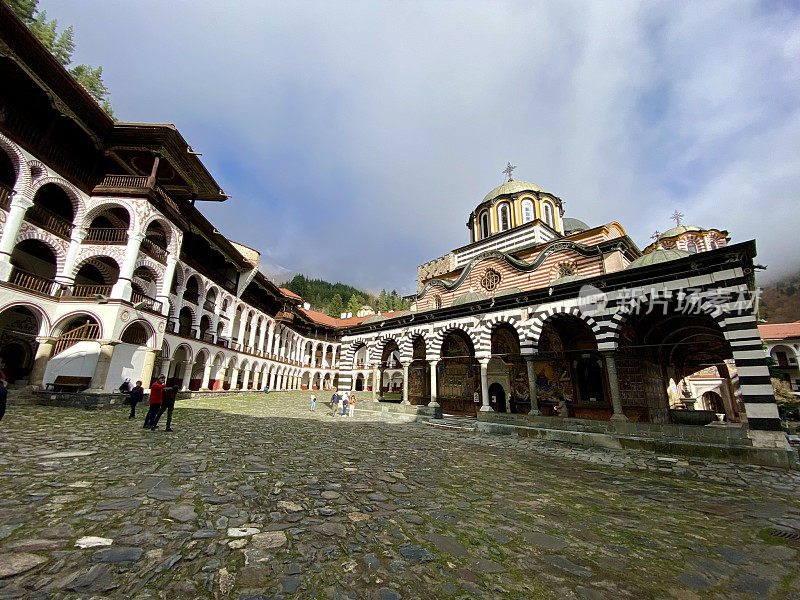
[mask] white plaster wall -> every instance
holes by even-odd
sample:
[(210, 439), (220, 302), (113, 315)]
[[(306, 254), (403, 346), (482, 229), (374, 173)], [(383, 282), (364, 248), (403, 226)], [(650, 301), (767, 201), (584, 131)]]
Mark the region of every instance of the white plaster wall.
[[(105, 391), (113, 391), (117, 389), (125, 378), (130, 378), (133, 383), (141, 377), (147, 347), (122, 343), (115, 347), (106, 383)], [(148, 387), (150, 382), (145, 382), (145, 387)]]
[(94, 341), (82, 341), (72, 346), (59, 354), (48, 362), (44, 377), (44, 384), (53, 383), (58, 376), (92, 377), (96, 366), (100, 347), (99, 343)]

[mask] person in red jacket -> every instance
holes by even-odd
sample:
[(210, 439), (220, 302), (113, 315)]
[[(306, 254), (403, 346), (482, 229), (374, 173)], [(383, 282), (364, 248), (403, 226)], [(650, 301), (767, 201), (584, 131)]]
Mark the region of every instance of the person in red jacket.
[(146, 416), (143, 428), (150, 428), (155, 429), (156, 419), (162, 404), (165, 380), (165, 376), (161, 374), (156, 381), (151, 384), (149, 402), (150, 403), (149, 410)]

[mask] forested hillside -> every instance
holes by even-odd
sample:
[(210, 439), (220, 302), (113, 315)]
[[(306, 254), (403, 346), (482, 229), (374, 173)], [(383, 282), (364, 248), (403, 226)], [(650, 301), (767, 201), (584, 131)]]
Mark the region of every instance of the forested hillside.
[(305, 301), (310, 303), (313, 309), (338, 318), (344, 312), (356, 313), (361, 306), (368, 305), (380, 312), (405, 309), (409, 308), (409, 303), (398, 295), (394, 289), (390, 293), (383, 289), (377, 296), (341, 282), (332, 283), (319, 279), (310, 279), (299, 273), (291, 281), (280, 285), (302, 297)]
[(763, 287), (760, 299), (760, 317), (770, 323), (790, 322), (800, 320), (800, 271), (786, 276), (774, 283)]

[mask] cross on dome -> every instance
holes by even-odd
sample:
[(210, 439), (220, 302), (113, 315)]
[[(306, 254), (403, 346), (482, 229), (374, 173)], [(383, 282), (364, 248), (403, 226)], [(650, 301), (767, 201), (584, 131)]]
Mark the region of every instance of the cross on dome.
[(508, 179), (509, 182), (513, 181), (512, 174), (514, 169), (518, 168), (509, 162), (508, 161), (506, 168), (501, 172), (507, 175)]
[(649, 237), (654, 240), (658, 240), (662, 233), (662, 232), (661, 232), (657, 230)]
[(685, 215), (676, 210), (675, 211), (671, 216), (670, 218), (676, 221), (676, 226), (680, 226), (681, 224), (681, 220)]

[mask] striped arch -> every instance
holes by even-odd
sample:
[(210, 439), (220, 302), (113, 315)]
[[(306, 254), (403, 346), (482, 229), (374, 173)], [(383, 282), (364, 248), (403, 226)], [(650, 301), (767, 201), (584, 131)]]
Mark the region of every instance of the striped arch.
[(167, 233), (168, 237), (167, 251), (171, 254), (175, 254), (177, 250), (178, 238), (178, 232), (174, 225), (167, 219), (159, 213), (155, 212), (146, 217), (137, 231), (146, 232), (150, 224), (157, 221), (164, 229)]
[(33, 160), (28, 161), (28, 166), (30, 174), (31, 181), (35, 181), (41, 178), (50, 176), (48, 168), (43, 163), (35, 159), (31, 159)]
[(26, 240), (37, 240), (42, 242), (52, 250), (56, 259), (56, 273), (61, 274), (65, 265), (66, 252), (63, 246), (50, 234), (36, 227), (22, 227), (15, 242), (15, 246)]
[(478, 343), (474, 332), (468, 323), (449, 323), (435, 334), (428, 349), (428, 358), (435, 360), (440, 358), (442, 346), (445, 338), (453, 331), (460, 331), (466, 335), (472, 343), (476, 353), (478, 352)]
[(178, 262), (175, 267), (174, 273), (175, 287), (178, 288), (185, 286), (186, 277), (183, 269)]
[(577, 306), (569, 306), (560, 305), (549, 308), (542, 312), (536, 314), (535, 318), (528, 328), (527, 335), (520, 335), (520, 341), (522, 347), (532, 348), (533, 353), (538, 352), (538, 345), (543, 327), (547, 320), (557, 315), (570, 315), (576, 317), (581, 320), (590, 328), (594, 335), (599, 349), (601, 344), (602, 329), (595, 319), (587, 315), (583, 314)]
[(104, 211), (111, 208), (122, 208), (128, 213), (129, 221), (129, 230), (134, 231), (138, 231), (138, 216), (134, 207), (124, 199), (120, 198), (102, 199), (97, 203), (92, 205), (87, 211), (81, 222), (81, 227), (85, 228), (89, 227), (93, 219), (100, 215)]
[(524, 331), (520, 325), (521, 319), (517, 316), (494, 316), (482, 322), (482, 327), (478, 331), (478, 343), (476, 347), (476, 353), (486, 354), (487, 355), (491, 353), (491, 338), (494, 331), (498, 325), (503, 324), (508, 325), (515, 330), (521, 343), (524, 337)]
[(100, 317), (92, 311), (84, 310), (78, 310), (63, 316), (54, 323), (50, 330), (49, 337), (59, 337), (62, 332), (61, 330), (65, 324), (71, 321), (76, 317), (83, 316), (88, 316), (94, 319), (99, 326), (97, 340), (104, 339), (104, 330), (103, 323)]
[(13, 164), (15, 172), (16, 181), (14, 187), (15, 191), (21, 192), (30, 187), (31, 179), (31, 171), (24, 155), (20, 148), (8, 138), (0, 133), (0, 149), (6, 153)]
[(192, 304), (188, 302), (184, 302), (179, 308), (176, 316), (179, 317), (181, 312), (184, 308), (188, 309), (192, 316), (192, 324), (199, 322), (198, 311), (194, 308)]
[(81, 259), (74, 267), (71, 275), (73, 279), (84, 265), (90, 264), (99, 270), (106, 281), (110, 282), (109, 285), (116, 283), (118, 275), (113, 273), (108, 265), (97, 259), (102, 258), (107, 258), (113, 260), (119, 270), (120, 261), (115, 257), (103, 252), (101, 248), (98, 251), (87, 256), (81, 257)]
[(141, 258), (134, 264), (134, 272), (140, 268), (144, 268), (150, 271), (154, 276), (158, 288), (160, 289), (163, 284), (163, 282), (165, 267), (154, 261), (148, 258)]
[[(662, 301), (658, 293), (646, 293), (628, 301), (612, 315), (601, 337), (598, 337), (598, 349), (603, 350), (616, 350), (619, 346), (619, 336), (622, 328), (631, 315), (645, 309), (652, 300)], [(719, 306), (705, 300), (696, 306), (696, 310), (712, 318), (720, 328), (726, 340), (730, 339), (728, 329), (726, 325), (726, 315)]]
[(157, 339), (157, 335), (155, 330), (151, 324), (145, 319), (136, 319), (126, 324), (120, 334), (120, 340), (127, 330), (136, 324), (140, 325), (149, 333), (146, 345), (145, 346), (149, 348), (156, 348), (155, 344)]
[(205, 297), (206, 283), (204, 277), (197, 272), (193, 270), (187, 268), (185, 272), (185, 280), (184, 285), (193, 277), (197, 280), (198, 284), (198, 301)]
[(30, 183), (29, 188), (29, 195), (32, 200), (40, 188), (51, 183), (56, 185), (64, 191), (70, 199), (73, 207), (74, 213), (72, 221), (73, 224), (83, 223), (86, 209), (80, 193), (74, 186), (67, 181), (59, 177), (55, 177), (51, 176), (42, 178)]
[(380, 360), (386, 347), (392, 342), (395, 342), (399, 349), (403, 338), (403, 335), (399, 334), (387, 334), (382, 336), (373, 342), (377, 360)]

